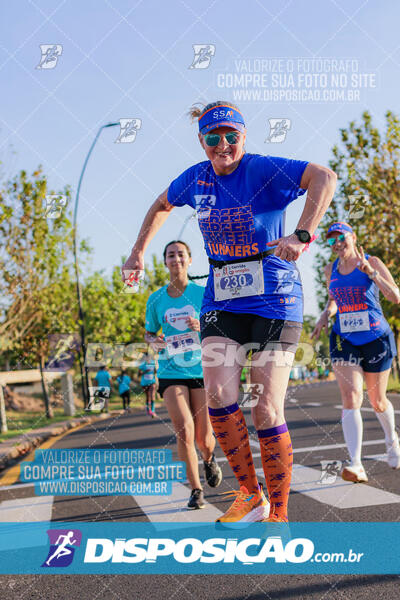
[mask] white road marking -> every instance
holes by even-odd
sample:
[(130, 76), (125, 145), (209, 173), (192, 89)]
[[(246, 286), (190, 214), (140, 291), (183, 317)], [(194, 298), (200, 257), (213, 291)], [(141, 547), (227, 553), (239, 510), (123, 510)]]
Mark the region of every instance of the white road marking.
[(309, 403), (301, 404), (301, 406), (310, 407), (310, 406), (315, 407), (321, 406), (321, 403), (319, 402), (307, 402)]
[[(312, 452), (323, 450), (327, 450), (341, 448), (346, 448), (346, 443), (339, 443), (337, 444), (321, 445), (305, 447), (298, 447), (293, 449), (293, 453)], [(371, 440), (363, 442), (363, 446), (373, 445), (380, 444), (380, 443), (384, 444), (385, 442), (384, 438), (379, 440)], [(250, 444), (251, 446), (259, 449), (259, 443), (252, 439), (250, 439)], [(260, 456), (260, 453), (253, 453), (253, 457)], [(216, 460), (221, 460), (220, 458)]]
[(368, 459), (380, 461), (385, 462), (387, 462), (387, 454), (375, 454), (373, 455), (366, 455), (361, 458), (366, 459)]
[[(167, 496), (160, 495), (138, 496), (132, 496), (138, 505), (146, 515), (151, 522), (182, 522), (187, 521), (189, 524), (195, 522), (213, 522), (223, 513), (212, 504), (208, 503), (205, 497), (205, 507), (202, 509), (189, 510), (187, 506), (191, 490), (180, 482), (173, 482), (172, 487), (172, 494)], [(204, 491), (205, 495), (212, 493), (218, 495), (218, 487), (215, 492), (214, 489), (205, 486)]]
[[(20, 498), (2, 501), (0, 504), (0, 551), (8, 551), (22, 548), (35, 547), (48, 544), (48, 538), (41, 522), (51, 522), (52, 510), (54, 496), (33, 496), (35, 497)], [(7, 525), (7, 523), (28, 523), (23, 527), (15, 530), (15, 526)]]
[[(369, 412), (375, 412), (375, 410), (371, 407), (364, 407), (362, 406), (360, 410), (362, 411)], [(334, 408), (338, 409), (342, 409), (343, 408), (342, 405), (334, 405)], [(396, 414), (400, 414), (400, 410), (394, 410), (395, 415)]]
[(2, 501), (0, 504), (0, 522), (35, 522), (50, 521), (51, 519), (54, 496), (33, 496), (35, 497), (21, 498)]
[(385, 491), (367, 484), (354, 484), (350, 482), (343, 481), (339, 476), (334, 483), (328, 485), (319, 483), (322, 471), (294, 463), (292, 477), (291, 490), (301, 493), (313, 499), (340, 509), (344, 509), (389, 504), (396, 503), (400, 503), (400, 495)]
[(34, 488), (34, 483), (17, 483), (15, 484), (3, 486), (0, 486), (0, 492), (4, 490), (9, 490), (11, 489), (15, 491), (16, 490), (22, 488), (30, 487)]

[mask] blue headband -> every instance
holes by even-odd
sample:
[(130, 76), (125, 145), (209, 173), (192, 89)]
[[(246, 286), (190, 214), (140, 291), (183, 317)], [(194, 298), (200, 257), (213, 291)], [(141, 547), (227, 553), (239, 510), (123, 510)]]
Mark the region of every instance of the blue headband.
[(224, 126), (231, 127), (243, 133), (245, 130), (245, 123), (242, 114), (236, 109), (228, 105), (220, 105), (209, 109), (203, 114), (199, 120), (199, 130), (203, 135), (216, 128)]
[(348, 232), (353, 233), (353, 229), (347, 224), (343, 222), (336, 222), (330, 226), (327, 232), (327, 237), (330, 233), (335, 232)]

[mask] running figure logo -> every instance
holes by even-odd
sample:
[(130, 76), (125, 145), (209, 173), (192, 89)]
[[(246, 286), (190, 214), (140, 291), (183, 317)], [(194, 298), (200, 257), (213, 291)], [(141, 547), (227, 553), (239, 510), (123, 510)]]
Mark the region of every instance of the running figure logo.
[(58, 59), (61, 56), (63, 49), (62, 45), (48, 45), (40, 45), (41, 54), (42, 54), (39, 64), (36, 67), (36, 69), (53, 69), (57, 65)]
[(124, 118), (119, 120), (120, 124), (120, 132), (118, 137), (115, 141), (115, 143), (131, 143), (135, 141), (137, 132), (141, 127), (142, 123), (141, 119), (137, 118)]
[(65, 372), (72, 367), (75, 359), (75, 356), (79, 351), (81, 345), (79, 336), (73, 332), (68, 334), (51, 334), (48, 336), (49, 346), (49, 358), (44, 367), (44, 371), (49, 372)]
[(110, 388), (102, 386), (102, 387), (93, 386), (89, 386), (89, 395), (90, 397), (88, 405), (85, 409), (87, 411), (102, 410), (105, 406), (106, 401), (110, 396)]
[(269, 121), (270, 131), (269, 135), (264, 142), (275, 143), (281, 143), (285, 140), (287, 133), (291, 128), (291, 120), (287, 118), (282, 118), (278, 119), (276, 118), (272, 118), (267, 121)]
[(80, 546), (82, 538), (82, 534), (80, 530), (70, 529), (55, 529), (46, 531), (49, 537), (50, 547), (47, 558), (41, 566), (44, 567), (66, 567), (71, 564), (74, 556), (75, 548)]
[(45, 197), (46, 203), (44, 217), (50, 219), (56, 219), (60, 217), (62, 212), (63, 208), (65, 208), (67, 204), (67, 197), (64, 195), (48, 195)]
[(140, 281), (144, 279), (145, 274), (144, 270), (136, 270), (124, 269), (123, 272), (125, 280), (122, 288), (120, 292), (122, 294), (131, 294), (138, 293), (140, 288)]
[(190, 69), (206, 69), (210, 65), (211, 59), (215, 54), (215, 45), (211, 44), (193, 44), (194, 56), (193, 61), (189, 68)]
[(320, 484), (330, 484), (334, 483), (341, 470), (342, 465), (341, 461), (337, 460), (329, 461), (325, 460), (321, 462), (321, 467), (322, 471), (320, 479), (318, 482)]
[(349, 195), (349, 203), (348, 216), (348, 220), (357, 220), (363, 217), (365, 212), (365, 208), (369, 201), (369, 195), (365, 194), (366, 195), (360, 195), (354, 194), (356, 195)]
[(247, 384), (243, 382), (243, 392), (239, 392), (239, 398), (238, 402), (239, 406), (247, 408), (251, 408), (257, 406), (260, 396), (263, 392), (264, 388), (263, 384), (253, 383)]

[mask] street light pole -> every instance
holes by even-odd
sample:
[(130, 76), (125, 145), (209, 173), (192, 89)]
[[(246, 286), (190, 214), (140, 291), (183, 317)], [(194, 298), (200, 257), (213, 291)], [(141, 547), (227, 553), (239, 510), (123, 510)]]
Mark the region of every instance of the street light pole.
[[(86, 157), (80, 176), (76, 193), (74, 213), (73, 224), (73, 243), (74, 259), (76, 279), (76, 287), (79, 312), (80, 329), (83, 357), (83, 361), (85, 361), (86, 353), (86, 341), (84, 319), (84, 313), (82, 303), (82, 297), (79, 279), (79, 272), (77, 250), (77, 216), (80, 190), (84, 174), (90, 157), (92, 152), (103, 129), (110, 127), (119, 126), (119, 122), (109, 123), (100, 127)], [(89, 387), (88, 370), (86, 365), (82, 364), (82, 360), (80, 359), (81, 380), (82, 390), (85, 407), (87, 406), (89, 399)]]

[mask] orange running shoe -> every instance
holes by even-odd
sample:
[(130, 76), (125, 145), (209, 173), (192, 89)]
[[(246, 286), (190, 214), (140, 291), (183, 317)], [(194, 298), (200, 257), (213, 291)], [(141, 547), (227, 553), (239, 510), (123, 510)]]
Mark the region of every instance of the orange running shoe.
[(258, 492), (250, 494), (245, 486), (241, 486), (239, 491), (226, 492), (221, 495), (236, 496), (235, 500), (226, 513), (217, 519), (216, 522), (260, 522), (269, 515), (269, 503), (264, 494), (260, 484)]

